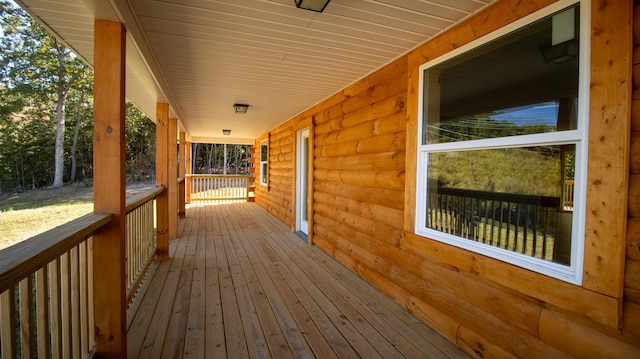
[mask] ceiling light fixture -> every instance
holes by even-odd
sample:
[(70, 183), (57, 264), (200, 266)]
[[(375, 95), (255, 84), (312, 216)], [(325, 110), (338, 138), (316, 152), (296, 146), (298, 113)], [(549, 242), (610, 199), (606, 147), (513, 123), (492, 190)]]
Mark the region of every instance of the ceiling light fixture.
[(296, 7), (299, 8), (317, 12), (323, 12), (330, 0), (295, 0)]
[(233, 106), (235, 113), (239, 113), (243, 114), (247, 113), (247, 112), (249, 105), (247, 104), (239, 104), (237, 103), (233, 105)]
[(230, 135), (231, 131), (230, 129), (224, 129), (222, 130), (223, 134), (224, 135), (228, 135), (226, 136)]

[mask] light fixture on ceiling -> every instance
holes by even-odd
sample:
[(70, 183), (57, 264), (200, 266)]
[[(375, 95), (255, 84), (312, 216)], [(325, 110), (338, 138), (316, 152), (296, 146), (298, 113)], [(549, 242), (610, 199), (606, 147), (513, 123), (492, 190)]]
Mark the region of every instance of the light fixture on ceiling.
[(239, 104), (237, 103), (233, 105), (234, 111), (236, 113), (244, 114), (248, 112), (247, 111), (249, 106), (248, 104)]
[(578, 46), (577, 42), (573, 40), (569, 40), (543, 49), (542, 50), (543, 55), (546, 61), (552, 63), (559, 64), (575, 59), (578, 55)]
[(330, 0), (295, 0), (296, 7), (299, 8), (317, 12), (323, 12)]
[(226, 136), (230, 135), (231, 131), (230, 129), (223, 129), (222, 131), (224, 136), (225, 134)]

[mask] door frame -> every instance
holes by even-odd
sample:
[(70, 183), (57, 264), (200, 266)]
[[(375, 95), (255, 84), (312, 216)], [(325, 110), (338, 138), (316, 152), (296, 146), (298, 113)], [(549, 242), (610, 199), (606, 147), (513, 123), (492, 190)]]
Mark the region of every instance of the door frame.
[[(303, 233), (308, 236), (309, 234), (309, 217), (311, 212), (310, 207), (309, 192), (309, 175), (311, 166), (309, 153), (312, 151), (310, 131), (308, 127), (297, 131), (296, 134), (296, 184), (295, 225), (295, 230)], [(305, 202), (307, 207), (307, 219), (305, 222), (302, 217), (302, 209)], [(308, 144), (306, 152), (304, 150), (304, 145), (305, 139)], [(304, 189), (307, 195), (303, 199), (302, 192)], [(307, 166), (302, 165), (306, 162)], [(306, 172), (304, 170), (306, 166)]]

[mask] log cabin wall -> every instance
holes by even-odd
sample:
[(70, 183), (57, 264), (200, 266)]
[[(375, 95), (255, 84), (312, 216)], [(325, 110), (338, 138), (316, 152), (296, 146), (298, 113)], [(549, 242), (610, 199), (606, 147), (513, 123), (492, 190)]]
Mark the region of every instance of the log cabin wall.
[[(633, 23), (634, 44), (640, 44), (640, 6), (630, 0), (615, 2), (592, 0), (592, 87), (591, 91), (589, 181), (587, 211), (593, 214), (586, 222), (585, 274), (582, 286), (573, 285), (414, 234), (418, 95), (418, 66), (550, 4), (554, 0), (503, 0), (287, 122), (255, 141), (257, 147), (264, 138), (269, 138), (269, 167), (272, 175), (268, 187), (257, 187), (256, 202), (293, 228), (295, 195), (295, 132), (310, 124), (314, 130), (313, 209), (312, 242), (345, 265), (475, 357), (597, 357), (640, 358), (640, 160), (640, 96), (633, 92), (633, 127), (629, 131), (631, 100), (624, 92), (631, 79), (629, 24)], [(635, 50), (633, 61), (634, 89), (640, 85), (640, 51)]]

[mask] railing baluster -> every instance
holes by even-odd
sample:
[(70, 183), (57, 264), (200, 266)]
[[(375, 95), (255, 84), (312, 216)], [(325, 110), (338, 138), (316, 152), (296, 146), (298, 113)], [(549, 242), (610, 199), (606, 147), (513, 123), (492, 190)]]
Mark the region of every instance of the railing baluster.
[(2, 344), (1, 353), (3, 358), (11, 359), (17, 357), (17, 348), (16, 344), (17, 340), (16, 329), (15, 306), (15, 292), (14, 288), (10, 288), (1, 294), (0, 295), (0, 341)]
[(60, 286), (60, 260), (56, 259), (50, 263), (49, 272), (50, 296), (50, 311), (51, 317), (50, 321), (51, 327), (51, 344), (52, 357), (57, 358), (62, 357), (62, 334), (61, 332), (62, 320), (60, 312), (61, 311)]
[(20, 332), (21, 354), (21, 358), (31, 358), (34, 356), (33, 345), (33, 339), (32, 335), (33, 331), (32, 327), (33, 319), (33, 280), (31, 275), (19, 282), (19, 292)]
[(50, 334), (49, 307), (48, 303), (49, 299), (48, 270), (48, 266), (45, 266), (36, 272), (36, 296), (37, 338), (38, 358), (47, 358), (50, 350)]

